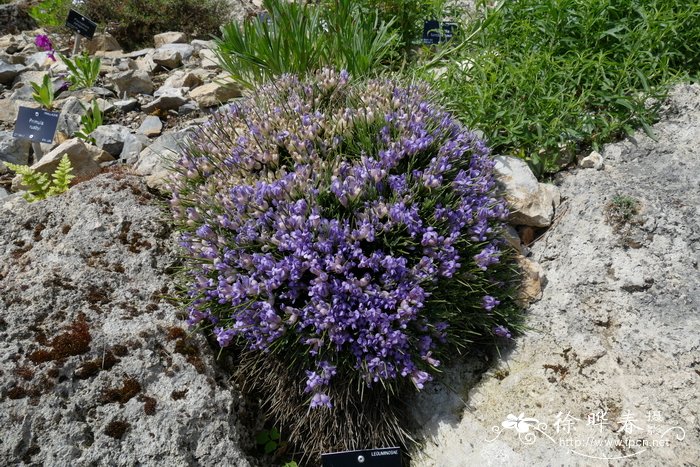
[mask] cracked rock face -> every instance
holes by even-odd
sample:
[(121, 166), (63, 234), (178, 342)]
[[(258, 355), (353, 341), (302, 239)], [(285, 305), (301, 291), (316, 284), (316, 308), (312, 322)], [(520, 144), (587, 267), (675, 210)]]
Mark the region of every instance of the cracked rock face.
[[(653, 127), (660, 141), (655, 142), (642, 133), (604, 149), (605, 165), (601, 171), (581, 170), (565, 173), (560, 188), (563, 201), (553, 227), (530, 248), (548, 278), (541, 300), (528, 309), (530, 332), (516, 338), (499, 363), (477, 379), (473, 365), (454, 369), (449, 378), (458, 395), (436, 385), (428, 388), (416, 404), (418, 419), (428, 440), (412, 465), (448, 467), (470, 465), (589, 465), (670, 466), (695, 465), (700, 457), (700, 399), (697, 392), (700, 381), (700, 147), (700, 85), (678, 86), (665, 107), (663, 120)], [(618, 194), (638, 201), (639, 209), (625, 229), (610, 224), (605, 212)], [(548, 426), (518, 419), (521, 414)]]
[(227, 385), (227, 376), (215, 365), (214, 354), (200, 335), (189, 337), (176, 318), (177, 309), (166, 299), (174, 291), (168, 270), (175, 264), (173, 235), (144, 183), (136, 177), (112, 172), (78, 185), (62, 195), (32, 204), (20, 203), (11, 211), (0, 206), (0, 371), (0, 424), (4, 430), (0, 442), (0, 465), (216, 465), (224, 459), (237, 467), (250, 465), (240, 446), (252, 442), (243, 435), (238, 420), (244, 404)]

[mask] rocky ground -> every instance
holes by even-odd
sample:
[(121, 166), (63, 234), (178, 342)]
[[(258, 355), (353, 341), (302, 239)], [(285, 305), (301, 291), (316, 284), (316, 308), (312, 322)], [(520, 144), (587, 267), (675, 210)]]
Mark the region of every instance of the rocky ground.
[[(417, 413), (427, 444), (416, 456), (415, 466), (514, 465), (609, 466), (695, 466), (700, 460), (700, 335), (700, 177), (700, 85), (676, 87), (664, 111), (663, 120), (654, 126), (657, 142), (642, 133), (603, 149), (603, 170), (581, 169), (560, 174), (560, 189), (563, 200), (553, 226), (531, 246), (532, 257), (542, 265), (547, 277), (542, 299), (528, 309), (529, 332), (517, 338), (497, 362), (482, 376), (485, 361), (474, 358), (448, 374), (450, 390), (436, 384), (420, 398)], [(518, 421), (518, 417), (537, 420)]]

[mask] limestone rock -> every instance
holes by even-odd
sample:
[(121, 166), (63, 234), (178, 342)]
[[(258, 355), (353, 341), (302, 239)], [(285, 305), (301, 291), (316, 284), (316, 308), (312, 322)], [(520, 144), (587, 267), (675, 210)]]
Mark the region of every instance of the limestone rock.
[(165, 49), (156, 49), (151, 56), (151, 60), (156, 64), (161, 66), (167, 69), (173, 69), (179, 67), (182, 63), (182, 58), (181, 54), (177, 50)]
[(154, 85), (149, 75), (145, 71), (139, 70), (129, 70), (129, 71), (118, 73), (112, 76), (111, 79), (116, 89), (118, 95), (121, 97), (125, 94), (128, 96), (133, 96), (139, 94), (148, 94), (152, 93), (154, 89)]
[(598, 170), (602, 169), (604, 164), (602, 155), (596, 151), (592, 151), (589, 155), (580, 159), (579, 164), (579, 168), (592, 168)]
[(147, 136), (140, 134), (134, 134), (130, 133), (124, 137), (124, 145), (118, 159), (124, 162), (131, 165), (135, 164), (141, 151), (151, 143), (151, 142)]
[(146, 180), (149, 186), (157, 188), (161, 187), (164, 182), (168, 172), (167, 168), (172, 165), (177, 158), (181, 150), (184, 146), (187, 133), (185, 130), (178, 132), (172, 132), (164, 134), (158, 138), (149, 146), (142, 151), (135, 166), (136, 173), (147, 177)]
[(180, 70), (176, 70), (171, 73), (157, 92), (166, 88), (178, 88), (185, 87), (192, 89), (202, 84), (202, 80), (199, 75), (191, 71)]
[(200, 86), (190, 92), (190, 97), (196, 101), (202, 108), (217, 106), (227, 102), (230, 99), (241, 96), (240, 88), (235, 84), (221, 84), (216, 82), (212, 82)]
[(28, 162), (29, 153), (31, 145), (29, 141), (14, 138), (12, 131), (0, 131), (0, 161), (9, 162), (15, 164), (26, 165)]
[(123, 149), (126, 135), (130, 134), (129, 128), (116, 124), (111, 125), (103, 125), (98, 127), (89, 135), (95, 139), (95, 145), (106, 152), (111, 156), (108, 160), (113, 160), (119, 157)]
[(174, 287), (168, 272), (176, 262), (174, 237), (151, 193), (138, 177), (119, 174), (106, 174), (77, 185), (64, 194), (8, 211), (1, 211), (0, 234), (0, 355), (0, 423), (4, 429), (0, 455), (1, 465), (215, 465), (221, 463), (242, 467), (251, 465), (242, 448), (250, 446), (252, 436), (245, 436), (239, 421), (248, 409), (217, 364), (215, 354), (204, 338), (196, 334), (192, 338), (175, 317), (177, 310), (164, 298)]
[(134, 98), (125, 99), (112, 102), (116, 109), (122, 112), (128, 112), (135, 109), (138, 104), (138, 100)]
[(140, 126), (137, 131), (142, 134), (149, 137), (156, 136), (160, 135), (163, 126), (161, 120), (156, 116), (147, 116), (144, 120)]
[(558, 190), (555, 186), (539, 183), (526, 162), (518, 158), (507, 156), (498, 156), (494, 158), (496, 163), (494, 168), (497, 180), (505, 191), (505, 196), (511, 209), (510, 223), (514, 225), (526, 225), (536, 227), (545, 227), (550, 225), (553, 219), (555, 202), (558, 198)]
[(26, 68), (22, 65), (17, 65), (8, 63), (4, 61), (0, 60), (0, 84), (7, 85), (11, 85), (18, 74), (19, 74)]
[(116, 39), (112, 35), (108, 33), (102, 34), (98, 33), (90, 40), (86, 41), (85, 48), (90, 55), (94, 55), (98, 51), (106, 52), (113, 51), (121, 51), (122, 47), (121, 47)]
[(203, 49), (199, 51), (200, 63), (200, 67), (207, 69), (213, 69), (220, 68), (218, 58), (215, 52), (211, 50), (207, 49)]
[(518, 256), (516, 259), (521, 269), (522, 275), (522, 283), (518, 292), (518, 300), (521, 306), (526, 306), (541, 299), (545, 278), (545, 274), (541, 265), (534, 261), (523, 256)]
[(156, 49), (166, 44), (181, 43), (187, 43), (187, 37), (185, 33), (179, 32), (170, 31), (154, 35), (154, 42)]
[(101, 168), (98, 161), (113, 160), (106, 152), (94, 146), (86, 144), (80, 139), (74, 138), (64, 142), (45, 155), (31, 167), (37, 171), (49, 174), (53, 173), (58, 165), (62, 157), (67, 154), (73, 168), (73, 174), (83, 180), (89, 179), (100, 173)]
[(194, 48), (192, 45), (183, 43), (170, 43), (161, 46), (156, 50), (167, 51), (174, 51), (179, 53), (181, 57), (183, 62), (187, 62), (192, 56), (194, 52)]
[(152, 101), (141, 106), (141, 110), (146, 113), (150, 113), (158, 109), (164, 111), (177, 109), (189, 100), (186, 96), (187, 89), (183, 88), (167, 88), (161, 90), (158, 96)]

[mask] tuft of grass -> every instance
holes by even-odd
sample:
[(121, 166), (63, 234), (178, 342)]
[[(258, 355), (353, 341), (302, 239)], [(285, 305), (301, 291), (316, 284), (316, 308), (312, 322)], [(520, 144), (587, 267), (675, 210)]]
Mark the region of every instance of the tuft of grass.
[(556, 171), (573, 160), (574, 155), (630, 133), (640, 127), (651, 133), (650, 125), (657, 119), (657, 106), (649, 105), (650, 99), (664, 97), (668, 84), (698, 72), (700, 65), (700, 3), (674, 0), (519, 0), (503, 3), (493, 10), (481, 4), (482, 20), (467, 27), (469, 39), (445, 60), (430, 64), (445, 67), (441, 74), (431, 72), (433, 84), (443, 92), (449, 106), (467, 125), (484, 131), (495, 153), (513, 155), (527, 160), (538, 175)]
[(615, 226), (621, 226), (631, 221), (639, 212), (640, 204), (638, 200), (628, 195), (616, 194), (606, 207), (606, 217), (611, 224)]
[(253, 18), (242, 23), (232, 22), (221, 27), (221, 37), (215, 39), (217, 56), (222, 67), (237, 82), (250, 88), (286, 73), (292, 73), (302, 76), (327, 66), (348, 71), (355, 77), (380, 71), (385, 63), (395, 54), (399, 38), (397, 33), (391, 29), (393, 22), (382, 23), (376, 13), (365, 12), (349, 0), (336, 0), (332, 8), (313, 4), (289, 2), (285, 0), (266, 0), (262, 3), (269, 16)]

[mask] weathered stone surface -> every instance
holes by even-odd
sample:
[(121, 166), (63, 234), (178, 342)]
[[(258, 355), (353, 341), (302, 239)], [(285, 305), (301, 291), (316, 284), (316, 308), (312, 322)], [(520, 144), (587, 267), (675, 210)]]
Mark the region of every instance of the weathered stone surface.
[(604, 162), (602, 155), (596, 151), (592, 151), (588, 156), (582, 158), (579, 162), (579, 167), (584, 168), (592, 168), (598, 170), (602, 170)]
[(104, 34), (98, 33), (92, 39), (85, 42), (85, 48), (90, 55), (94, 55), (98, 51), (106, 52), (113, 51), (121, 51), (122, 47), (121, 47), (116, 39), (111, 34), (107, 33)]
[(144, 120), (140, 126), (137, 131), (142, 134), (149, 137), (156, 136), (160, 135), (163, 126), (161, 121), (159, 117), (155, 116), (147, 116)]
[(140, 134), (130, 134), (125, 137), (123, 149), (119, 156), (119, 159), (124, 162), (131, 165), (135, 164), (141, 151), (151, 143), (151, 142), (147, 136)]
[(138, 100), (134, 98), (130, 98), (112, 102), (115, 108), (123, 112), (128, 112), (135, 109), (138, 104)]
[(558, 196), (556, 187), (538, 182), (526, 162), (518, 158), (507, 156), (497, 156), (495, 168), (496, 178), (505, 191), (505, 196), (509, 203), (511, 210), (510, 222), (514, 225), (525, 225), (537, 227), (545, 227), (550, 225), (554, 214), (554, 205)]
[(173, 69), (179, 67), (182, 63), (182, 57), (180, 53), (176, 50), (164, 49), (156, 49), (151, 56), (151, 60), (156, 64), (161, 66), (167, 69)]
[(0, 351), (0, 423), (4, 430), (0, 446), (0, 465), (129, 465), (228, 465), (244, 467), (251, 465), (239, 446), (252, 438), (242, 437), (238, 414), (247, 409), (227, 382), (227, 377), (217, 366), (214, 353), (200, 335), (189, 337), (175, 317), (176, 309), (163, 297), (174, 290), (168, 271), (176, 262), (173, 235), (144, 183), (134, 176), (107, 174), (77, 185), (64, 194), (1, 213), (0, 232)]
[(9, 162), (15, 164), (26, 165), (28, 162), (29, 153), (31, 145), (29, 141), (14, 138), (12, 131), (0, 131), (0, 161)]
[(178, 109), (182, 105), (188, 101), (188, 97), (186, 95), (188, 89), (182, 88), (167, 88), (159, 90), (159, 95), (152, 101), (142, 105), (141, 108), (142, 111), (148, 113), (155, 111), (157, 109), (165, 111)]
[(185, 142), (187, 131), (182, 131), (178, 132), (172, 132), (164, 134), (158, 138), (148, 147), (142, 151), (135, 166), (136, 173), (145, 176), (149, 186), (158, 188), (161, 187), (168, 174), (167, 168), (170, 167), (177, 158)]
[[(641, 131), (628, 140), (604, 147), (604, 154), (619, 154), (614, 161), (606, 157), (606, 171), (581, 170), (564, 174), (560, 189), (565, 200), (556, 224), (531, 247), (533, 257), (546, 270), (547, 282), (540, 301), (529, 307), (526, 315), (528, 331), (500, 352), (502, 361), (491, 368), (484, 368), (483, 358), (475, 358), (447, 372), (450, 390), (431, 384), (417, 402), (410, 401), (426, 439), (424, 448), (413, 458), (412, 467), (459, 467), (467, 465), (596, 466), (672, 466), (695, 465), (700, 457), (700, 401), (697, 396), (700, 316), (700, 244), (700, 145), (700, 85), (681, 85), (674, 90), (658, 124), (653, 129), (659, 141), (654, 141)], [(646, 234), (640, 248), (626, 248), (606, 218), (606, 207), (617, 192), (641, 201), (640, 223), (630, 227)], [(502, 426), (509, 415), (533, 418), (548, 426), (539, 426), (552, 440), (530, 425), (527, 433), (519, 433), (513, 424)], [(566, 425), (567, 413), (574, 418), (568, 432)], [(639, 438), (648, 441), (648, 446), (634, 445)], [(599, 425), (588, 424), (598, 414)]]
[(187, 37), (185, 33), (181, 32), (170, 31), (154, 35), (153, 39), (156, 49), (166, 44), (181, 43), (187, 43)]
[(171, 88), (177, 88), (186, 87), (192, 89), (202, 84), (202, 80), (200, 76), (190, 71), (181, 70), (177, 70), (172, 72), (164, 82), (160, 89)]
[(128, 96), (132, 96), (138, 94), (148, 94), (152, 93), (154, 89), (154, 85), (150, 77), (147, 72), (140, 70), (129, 70), (112, 76), (111, 79), (116, 89), (117, 94), (121, 97), (123, 97), (125, 93)]
[(130, 130), (126, 127), (116, 124), (110, 125), (103, 125), (97, 128), (89, 135), (95, 139), (95, 145), (108, 153), (112, 156), (109, 160), (113, 160), (119, 157), (123, 149), (126, 136), (130, 134)]
[(198, 52), (201, 61), (200, 64), (201, 67), (207, 69), (215, 69), (220, 67), (217, 56), (215, 52), (209, 49), (203, 49)]
[(0, 60), (0, 84), (7, 85), (11, 85), (19, 73), (25, 69), (24, 65), (12, 64), (8, 63), (4, 61)]
[(98, 161), (102, 161), (109, 160), (109, 154), (102, 150), (94, 146), (84, 143), (81, 139), (73, 138), (62, 143), (45, 155), (31, 167), (37, 171), (50, 174), (54, 172), (62, 157), (67, 154), (71, 162), (73, 169), (73, 174), (84, 180), (89, 179), (100, 173), (100, 166)]
[(241, 90), (237, 85), (232, 83), (222, 84), (215, 82), (204, 84), (190, 91), (190, 97), (196, 101), (202, 108), (217, 106), (227, 102), (230, 99), (241, 96)]
[(188, 61), (192, 56), (194, 52), (194, 48), (191, 44), (177, 43), (169, 43), (171, 44), (166, 44), (158, 48), (158, 50), (163, 50), (174, 51), (179, 52), (181, 56), (183, 61), (184, 62)]

